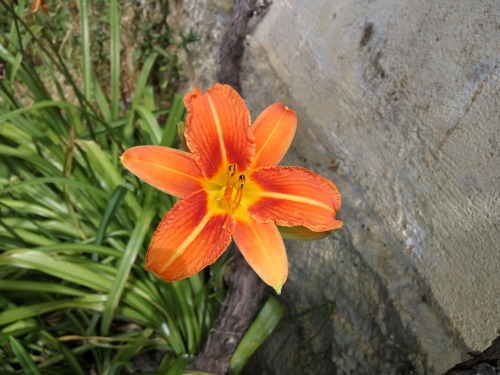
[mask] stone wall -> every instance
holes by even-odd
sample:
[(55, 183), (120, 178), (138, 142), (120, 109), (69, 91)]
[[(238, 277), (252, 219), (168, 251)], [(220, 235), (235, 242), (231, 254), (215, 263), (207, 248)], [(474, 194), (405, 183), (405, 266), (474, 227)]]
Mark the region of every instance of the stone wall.
[[(323, 1), (275, 0), (264, 14), (256, 15), (247, 43), (242, 74), (243, 92), (254, 117), (268, 105), (279, 100), (298, 112), (299, 128), (290, 153), (282, 164), (305, 166), (335, 181), (344, 199), (339, 215), (346, 225), (328, 239), (315, 242), (289, 242), (290, 276), (280, 298), (290, 316), (331, 300), (337, 305), (330, 317), (321, 309), (300, 319), (278, 331), (257, 354), (248, 372), (267, 374), (318, 374), (322, 373), (357, 374), (431, 374), (444, 371), (463, 358), (467, 349), (483, 350), (497, 334), (500, 322), (500, 1), (447, 0), (443, 1), (349, 0)], [(196, 84), (205, 89), (217, 80), (218, 48), (230, 15), (231, 1), (184, 2), (177, 16), (181, 27), (197, 31), (201, 39), (192, 48), (185, 69), (189, 79), (185, 90)]]

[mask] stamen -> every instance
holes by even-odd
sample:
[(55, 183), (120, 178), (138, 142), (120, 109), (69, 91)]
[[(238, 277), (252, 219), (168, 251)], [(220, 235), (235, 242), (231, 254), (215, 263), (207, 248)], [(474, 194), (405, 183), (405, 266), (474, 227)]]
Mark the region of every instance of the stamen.
[(223, 198), (226, 202), (226, 203), (230, 203), (235, 182), (235, 176), (238, 168), (236, 163), (228, 165), (228, 168), (227, 172), (228, 178)]
[(233, 177), (237, 171), (237, 165), (236, 163), (228, 165), (228, 169), (227, 173), (229, 177), (229, 178)]
[(246, 178), (244, 174), (240, 174), (239, 179), (239, 186), (236, 193), (234, 200), (232, 201), (231, 208), (232, 213), (239, 205), (242, 199), (243, 191), (243, 187), (245, 183)]
[[(223, 192), (222, 196), (216, 199), (216, 201), (220, 202), (221, 207), (231, 214), (237, 209), (241, 202), (243, 194), (243, 189), (246, 179), (245, 174), (237, 174), (238, 171), (237, 164), (229, 164), (227, 171), (227, 182)], [(226, 226), (227, 218), (223, 224), (223, 228)]]

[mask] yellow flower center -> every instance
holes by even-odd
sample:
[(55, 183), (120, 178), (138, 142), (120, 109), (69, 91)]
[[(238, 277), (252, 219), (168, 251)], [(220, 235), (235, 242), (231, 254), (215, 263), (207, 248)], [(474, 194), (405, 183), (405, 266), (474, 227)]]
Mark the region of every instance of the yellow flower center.
[(237, 164), (229, 164), (227, 172), (227, 181), (226, 186), (222, 188), (219, 192), (217, 200), (219, 207), (232, 214), (238, 207), (242, 199), (243, 193), (243, 189), (246, 178), (244, 173), (238, 173), (238, 169)]

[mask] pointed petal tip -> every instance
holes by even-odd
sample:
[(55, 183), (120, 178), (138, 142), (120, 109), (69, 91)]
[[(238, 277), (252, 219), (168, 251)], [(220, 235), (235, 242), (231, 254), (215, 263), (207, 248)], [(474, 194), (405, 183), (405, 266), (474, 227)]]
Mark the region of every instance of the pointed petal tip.
[(285, 155), (296, 133), (297, 121), (297, 115), (293, 110), (289, 109), (282, 103), (274, 103), (266, 108), (257, 118), (251, 128), (255, 139), (256, 146), (253, 167), (268, 166), (277, 165)]
[(275, 290), (277, 294), (277, 295), (281, 295), (281, 291), (282, 291), (283, 284), (279, 284), (272, 287), (275, 289)]
[(282, 238), (275, 224), (273, 223), (260, 223), (254, 220), (247, 221), (238, 221), (233, 236), (235, 243), (250, 266), (263, 281), (268, 285), (274, 288), (279, 295), (282, 286), (286, 280), (288, 275), (288, 263), (285, 246)]

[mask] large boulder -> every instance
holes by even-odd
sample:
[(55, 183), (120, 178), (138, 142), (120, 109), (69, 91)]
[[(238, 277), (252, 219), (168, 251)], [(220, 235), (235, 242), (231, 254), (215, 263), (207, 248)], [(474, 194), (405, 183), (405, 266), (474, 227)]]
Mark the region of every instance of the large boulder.
[[(344, 201), (338, 217), (346, 224), (328, 239), (314, 242), (288, 242), (290, 275), (280, 298), (290, 316), (333, 301), (336, 306), (332, 314), (321, 308), (283, 327), (259, 350), (249, 368), (250, 373), (287, 374), (428, 374), (442, 372), (462, 360), (467, 349), (481, 350), (491, 342), (500, 326), (500, 3), (496, 0), (473, 1), (365, 0), (313, 1), (286, 0), (273, 2), (264, 14), (257, 15), (248, 38), (241, 77), (244, 94), (254, 117), (269, 104), (280, 100), (298, 112), (299, 128), (291, 151), (282, 164), (306, 166), (336, 182)], [(179, 21), (185, 30), (196, 30), (201, 40), (192, 46), (185, 68), (189, 78), (186, 89), (196, 84), (205, 89), (217, 80), (220, 42), (229, 19), (231, 1), (203, 2), (183, 1)]]

